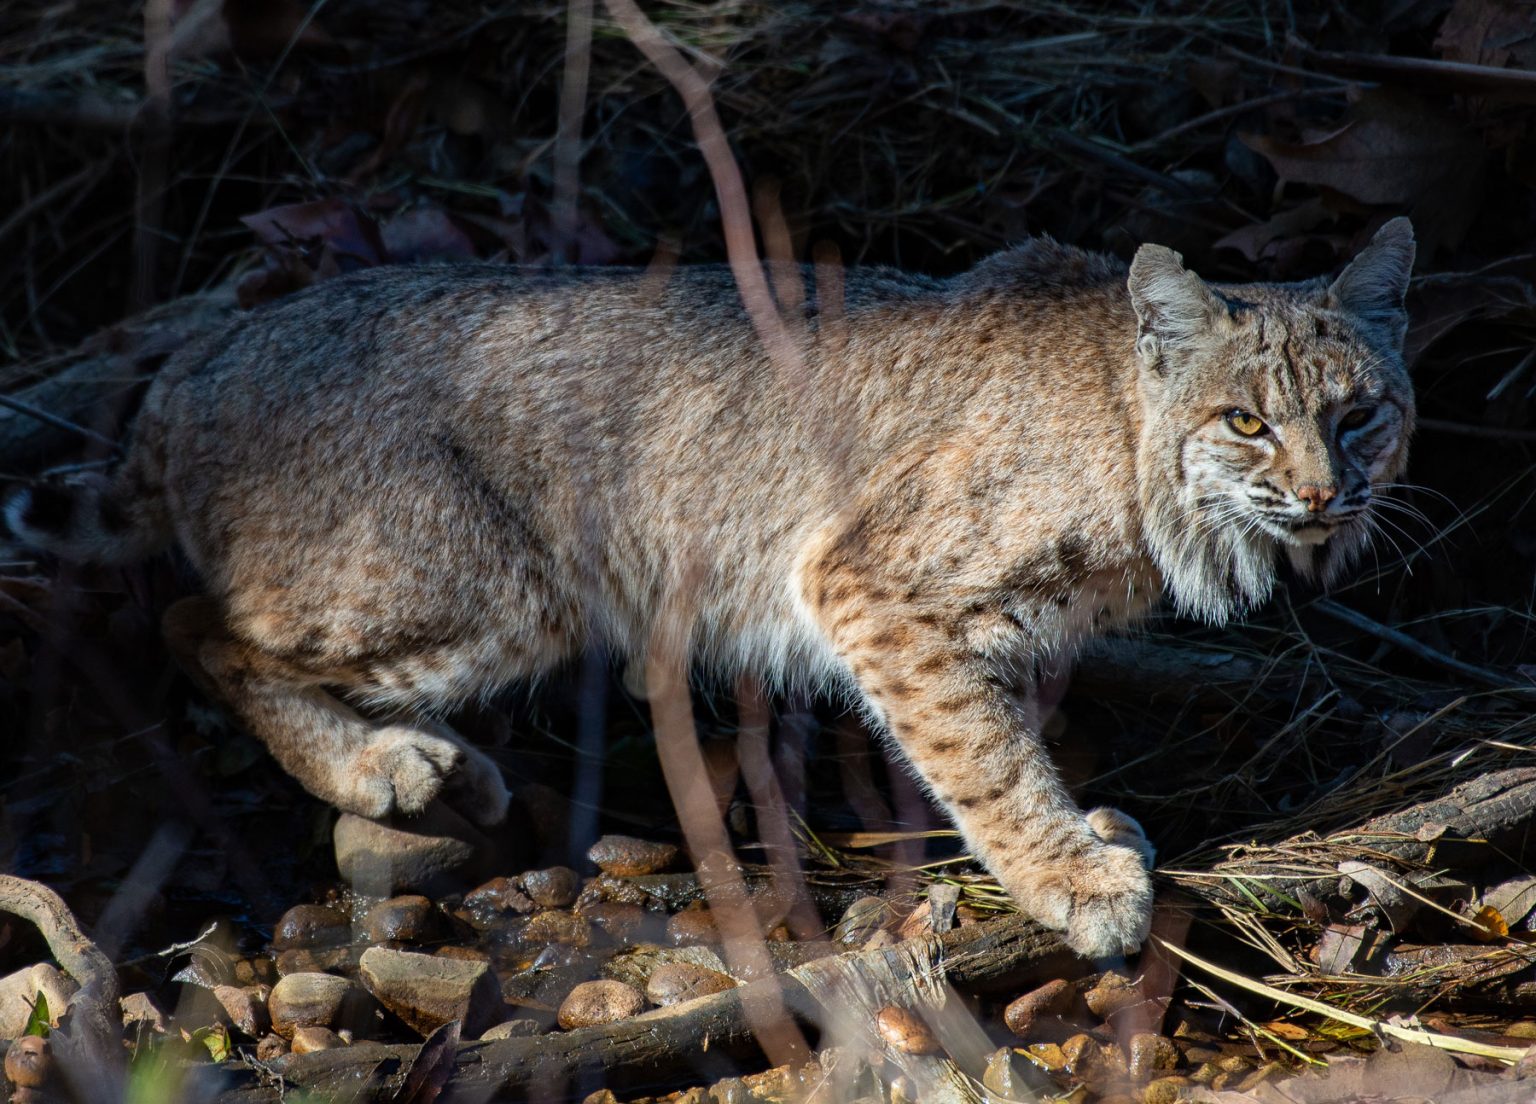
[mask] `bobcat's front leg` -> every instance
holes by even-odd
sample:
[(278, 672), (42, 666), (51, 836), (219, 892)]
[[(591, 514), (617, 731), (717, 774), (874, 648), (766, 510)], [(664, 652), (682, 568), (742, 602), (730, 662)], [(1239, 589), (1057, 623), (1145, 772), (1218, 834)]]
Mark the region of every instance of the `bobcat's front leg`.
[(1150, 848), (1135, 821), (1112, 810), (1095, 810), (1085, 817), (1065, 791), (1040, 740), (1031, 700), (1014, 693), (988, 653), (988, 643), (1019, 631), (999, 614), (975, 603), (954, 608), (861, 579), (833, 557), (810, 564), (801, 582), (805, 600), (899, 745), (953, 817), (972, 850), (1028, 913), (1061, 933), (1073, 949), (1093, 959), (1129, 953), (1141, 945), (1149, 929), (1153, 897), (1148, 871)]

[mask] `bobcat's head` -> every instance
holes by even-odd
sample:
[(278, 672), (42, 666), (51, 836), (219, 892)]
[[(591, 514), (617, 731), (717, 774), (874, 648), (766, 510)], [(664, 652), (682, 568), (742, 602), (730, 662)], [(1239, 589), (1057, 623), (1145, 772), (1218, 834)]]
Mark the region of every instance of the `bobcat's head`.
[(1131, 265), (1128, 286), (1138, 321), (1137, 349), (1145, 421), (1137, 461), (1148, 542), (1178, 607), (1216, 621), (1265, 599), (1273, 584), (1277, 554), (1284, 554), (1303, 576), (1330, 581), (1370, 542), (1378, 491), (1402, 474), (1414, 418), (1414, 399), (1401, 352), (1407, 321), (1403, 302), (1415, 254), (1411, 225), (1402, 217), (1388, 222), (1336, 279), (1289, 284), (1210, 285), (1183, 267), (1181, 256), (1163, 246), (1143, 245)]

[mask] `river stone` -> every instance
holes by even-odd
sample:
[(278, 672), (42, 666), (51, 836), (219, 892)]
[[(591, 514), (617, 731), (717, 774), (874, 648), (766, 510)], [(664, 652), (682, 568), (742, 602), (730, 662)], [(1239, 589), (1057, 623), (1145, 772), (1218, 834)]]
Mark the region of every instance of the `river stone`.
[(342, 878), (360, 895), (385, 897), (401, 891), (434, 889), (451, 873), (469, 864), (485, 841), (482, 833), (440, 802), (434, 802), (421, 817), (374, 821), (347, 812), (340, 815), (332, 832), (337, 866)]
[(301, 904), (290, 908), (278, 922), (274, 930), (272, 945), (275, 950), (315, 949), (340, 947), (353, 941), (350, 921), (338, 910), (323, 905)]
[(437, 914), (430, 899), (420, 895), (406, 895), (385, 900), (369, 909), (361, 924), (363, 935), (367, 942), (374, 944), (426, 942), (438, 933)]
[(299, 1055), (345, 1046), (344, 1040), (336, 1033), (327, 1028), (318, 1026), (302, 1026), (295, 1029), (291, 1044), (291, 1053)]
[(690, 963), (674, 962), (660, 965), (650, 975), (645, 990), (646, 996), (652, 1003), (664, 1007), (735, 988), (738, 982), (726, 974)]
[(719, 943), (719, 933), (712, 911), (707, 908), (687, 908), (673, 915), (666, 923), (666, 934), (669, 941), (678, 946)]
[(613, 942), (622, 945), (641, 941), (643, 932), (652, 927), (657, 935), (661, 932), (665, 920), (637, 905), (605, 901), (600, 901), (578, 908), (579, 913)]
[(585, 918), (572, 912), (560, 910), (550, 910), (538, 913), (531, 917), (521, 934), (522, 943), (529, 946), (556, 943), (576, 948), (586, 947), (591, 941), (591, 926)]
[(378, 1001), (424, 1037), (443, 1024), (456, 1020), (462, 1023), (464, 1037), (473, 1038), (506, 1015), (498, 985), (488, 963), (375, 947), (364, 952), (358, 969), (362, 982)]
[(45, 962), (26, 967), (0, 979), (0, 1039), (14, 1039), (20, 1037), (32, 1012), (38, 993), (42, 993), (47, 1002), (50, 1025), (56, 1026), (70, 999), (80, 989), (76, 983), (52, 964)]
[(675, 860), (677, 853), (676, 846), (620, 835), (605, 835), (592, 845), (587, 854), (588, 859), (595, 863), (604, 874), (623, 877), (652, 874), (663, 870)]
[(557, 1021), (562, 1028), (571, 1029), (612, 1023), (638, 1015), (645, 1008), (645, 998), (637, 989), (621, 982), (609, 980), (596, 980), (582, 983), (573, 988), (558, 1010)]
[(541, 1027), (537, 1020), (526, 1018), (516, 1018), (496, 1025), (486, 1030), (480, 1037), (481, 1041), (494, 1041), (512, 1038), (532, 1037), (541, 1033)]
[(303, 1026), (319, 1026), (331, 1028), (359, 1019), (365, 1012), (369, 1003), (366, 993), (351, 979), (330, 974), (305, 972), (285, 975), (273, 989), (268, 1001), (268, 1010), (274, 1032), (291, 1039), (296, 1028)]
[(650, 977), (661, 966), (672, 963), (683, 963), (729, 976), (727, 968), (719, 954), (712, 948), (700, 946), (676, 947), (664, 947), (651, 944), (640, 944), (620, 952), (601, 966), (600, 973), (605, 978), (623, 982), (643, 992), (648, 988)]
[(162, 1034), (167, 1032), (167, 1015), (148, 991), (126, 995), (120, 999), (124, 1025), (131, 1034), (146, 1031)]
[(525, 914), (534, 910), (536, 906), (531, 898), (525, 894), (514, 879), (498, 875), (477, 887), (464, 897), (462, 907), (470, 923), (478, 928), (491, 927), (508, 916)]
[(251, 1038), (258, 1039), (267, 1033), (270, 1027), (267, 1005), (271, 992), (270, 987), (256, 985), (245, 987), (230, 985), (219, 985), (212, 988), (212, 993), (233, 1026)]
[(537, 905), (544, 908), (565, 908), (574, 902), (581, 887), (579, 878), (575, 871), (565, 866), (556, 866), (550, 868), (525, 872), (521, 880), (524, 893)]

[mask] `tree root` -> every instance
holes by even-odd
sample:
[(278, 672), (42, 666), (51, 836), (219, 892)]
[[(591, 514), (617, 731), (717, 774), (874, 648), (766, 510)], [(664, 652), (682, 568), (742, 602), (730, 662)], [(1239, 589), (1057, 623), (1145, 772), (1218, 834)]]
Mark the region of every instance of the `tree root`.
[(60, 968), (79, 984), (79, 990), (71, 997), (61, 1027), (51, 1035), (58, 1069), (77, 1101), (120, 1101), (123, 1064), (118, 978), (113, 964), (82, 931), (70, 910), (56, 892), (39, 883), (9, 875), (0, 875), (0, 910), (24, 918), (39, 928)]

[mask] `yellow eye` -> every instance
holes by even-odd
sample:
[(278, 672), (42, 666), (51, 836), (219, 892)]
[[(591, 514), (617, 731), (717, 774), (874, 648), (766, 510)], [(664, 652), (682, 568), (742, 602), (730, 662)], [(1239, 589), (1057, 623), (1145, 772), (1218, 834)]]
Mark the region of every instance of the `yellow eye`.
[(1226, 421), (1233, 430), (1244, 437), (1255, 437), (1267, 432), (1268, 428), (1262, 420), (1253, 414), (1238, 409), (1234, 409), (1226, 414)]
[(1356, 407), (1347, 413), (1339, 422), (1342, 429), (1355, 429), (1361, 427), (1369, 420), (1373, 413), (1373, 409), (1369, 407)]

